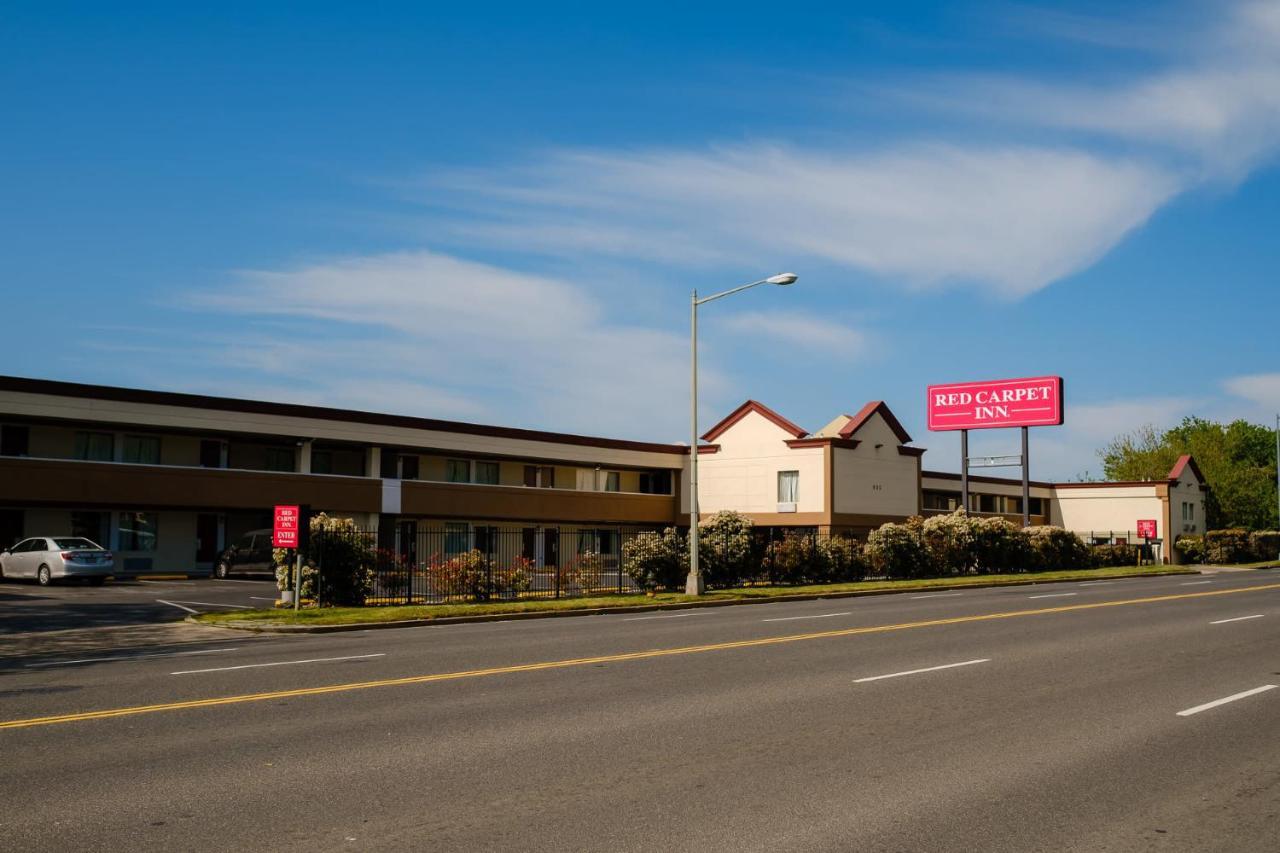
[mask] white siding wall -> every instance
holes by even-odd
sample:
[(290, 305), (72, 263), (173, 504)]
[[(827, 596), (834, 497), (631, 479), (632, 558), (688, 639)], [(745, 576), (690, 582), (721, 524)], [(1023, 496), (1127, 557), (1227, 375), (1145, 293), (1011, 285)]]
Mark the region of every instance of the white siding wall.
[(899, 440), (878, 413), (860, 429), (856, 436), (860, 443), (855, 449), (834, 448), (834, 512), (841, 513), (912, 516), (920, 512), (917, 474), (918, 457), (901, 455), (898, 450)]
[(1160, 538), (1167, 538), (1168, 531), (1165, 530), (1163, 502), (1156, 494), (1156, 484), (1127, 487), (1072, 488), (1055, 490), (1055, 498), (1051, 503), (1051, 523), (1085, 535), (1092, 531), (1135, 532), (1137, 519), (1156, 519)]
[[(777, 473), (792, 470), (799, 472), (799, 492), (796, 512), (822, 512), (825, 484), (824, 454), (822, 447), (793, 449), (784, 442), (793, 436), (756, 412), (752, 412), (719, 437), (720, 452), (699, 456), (699, 509), (704, 515), (726, 509), (749, 513), (773, 513), (777, 511)], [(683, 512), (688, 512), (687, 485), (681, 498)]]

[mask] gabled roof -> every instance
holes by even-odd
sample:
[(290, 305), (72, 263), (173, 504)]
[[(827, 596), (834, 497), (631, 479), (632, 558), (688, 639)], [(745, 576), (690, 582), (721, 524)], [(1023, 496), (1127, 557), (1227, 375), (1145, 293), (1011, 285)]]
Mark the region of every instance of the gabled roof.
[(713, 441), (752, 412), (759, 414), (796, 438), (803, 438), (808, 434), (805, 430), (769, 408), (754, 400), (748, 400), (702, 435), (702, 439), (709, 442)]
[(913, 440), (883, 401), (870, 401), (855, 415), (851, 416), (849, 421), (839, 432), (841, 438), (850, 438), (869, 421), (874, 414), (879, 413), (901, 443), (905, 444)]
[(1177, 461), (1169, 473), (1168, 478), (1171, 482), (1179, 479), (1184, 471), (1189, 467), (1201, 483), (1205, 483), (1205, 478), (1194, 459), (1190, 454), (1183, 454)]

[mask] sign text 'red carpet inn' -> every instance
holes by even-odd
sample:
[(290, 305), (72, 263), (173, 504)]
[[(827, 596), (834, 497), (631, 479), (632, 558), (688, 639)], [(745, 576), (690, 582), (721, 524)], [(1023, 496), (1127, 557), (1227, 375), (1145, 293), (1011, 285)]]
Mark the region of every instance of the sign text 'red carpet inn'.
[(933, 385), (928, 388), (928, 429), (933, 431), (1061, 425), (1063, 421), (1062, 377), (1050, 376), (982, 382)]

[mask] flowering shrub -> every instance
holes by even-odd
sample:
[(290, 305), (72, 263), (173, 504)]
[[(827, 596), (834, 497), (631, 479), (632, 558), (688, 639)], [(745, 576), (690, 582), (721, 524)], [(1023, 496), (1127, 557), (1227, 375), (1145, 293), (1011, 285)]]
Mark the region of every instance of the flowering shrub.
[(726, 588), (741, 585), (744, 580), (754, 575), (758, 567), (752, 560), (752, 531), (753, 523), (750, 518), (738, 512), (722, 511), (706, 521), (699, 523), (699, 567), (708, 588)]
[(567, 562), (561, 569), (561, 591), (566, 594), (588, 595), (602, 587), (603, 560), (600, 554), (592, 551), (584, 551)]
[(1006, 519), (995, 516), (973, 519), (971, 523), (974, 534), (974, 548), (975, 566), (978, 571), (987, 573), (1025, 571), (1035, 565), (1035, 555), (1028, 537), (1021, 528)]
[(923, 541), (921, 533), (923, 525), (917, 518), (914, 523), (886, 523), (869, 534), (865, 550), (868, 561), (878, 574), (888, 578), (914, 578), (928, 575), (933, 566), (933, 562)]
[(1028, 538), (1034, 557), (1031, 567), (1035, 570), (1046, 571), (1087, 568), (1093, 566), (1093, 558), (1089, 548), (1079, 536), (1060, 527), (1045, 525), (1026, 528), (1023, 532)]
[(1114, 567), (1133, 566), (1137, 564), (1139, 550), (1137, 546), (1123, 543), (1114, 543), (1105, 545), (1096, 546), (1092, 548), (1093, 565), (1104, 567)]
[(662, 533), (644, 532), (631, 537), (622, 544), (622, 565), (625, 572), (638, 587), (647, 592), (660, 588), (670, 590), (678, 589), (685, 581), (688, 571), (688, 547), (686, 539), (674, 528), (668, 527)]
[(1208, 531), (1204, 534), (1205, 562), (1212, 564), (1226, 564), (1249, 561), (1253, 556), (1248, 530), (1240, 528), (1227, 529)]
[(961, 509), (949, 514), (932, 516), (920, 524), (921, 541), (927, 550), (934, 574), (967, 574), (978, 565), (977, 545), (978, 541), (976, 520), (969, 517), (965, 510)]
[(860, 545), (854, 540), (838, 536), (818, 536), (806, 534), (787, 534), (782, 539), (770, 542), (763, 555), (763, 576), (769, 583), (778, 584), (832, 583), (861, 579), (867, 572)]
[(1183, 563), (1199, 564), (1204, 562), (1206, 551), (1204, 537), (1196, 535), (1183, 535), (1178, 537), (1174, 544), (1174, 548), (1181, 552)]
[(1260, 561), (1267, 560), (1275, 560), (1280, 552), (1280, 531), (1255, 531), (1250, 534), (1250, 547), (1252, 559)]
[[(375, 554), (370, 538), (358, 529), (351, 519), (331, 517), (324, 513), (318, 513), (310, 518), (310, 539), (308, 551), (304, 553), (300, 595), (301, 599), (313, 599), (321, 606), (359, 606), (364, 604), (373, 587)], [(282, 591), (291, 589), (293, 582), (292, 552), (286, 549), (273, 549), (277, 587)]]

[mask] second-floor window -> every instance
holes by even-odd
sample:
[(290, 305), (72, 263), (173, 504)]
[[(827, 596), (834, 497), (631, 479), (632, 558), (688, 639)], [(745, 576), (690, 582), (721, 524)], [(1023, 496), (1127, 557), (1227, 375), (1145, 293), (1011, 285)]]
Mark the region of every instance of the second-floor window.
[(291, 472), (295, 470), (294, 452), (292, 448), (274, 447), (267, 447), (265, 453), (265, 471)]
[(500, 470), (498, 462), (486, 461), (476, 461), (474, 464), (474, 482), (480, 484), (498, 485), (500, 481)]
[(777, 503), (795, 504), (798, 500), (798, 493), (799, 471), (779, 471), (777, 477)]
[(446, 481), (452, 483), (467, 483), (471, 482), (470, 469), (470, 464), (469, 460), (456, 459), (446, 459)]
[(122, 460), (127, 463), (159, 465), (160, 461), (160, 438), (156, 436), (144, 436), (126, 435), (124, 438)]
[(555, 467), (547, 466), (525, 465), (524, 470), (523, 485), (530, 487), (555, 488)]
[(112, 461), (114, 457), (114, 436), (110, 433), (79, 431), (75, 433), (75, 458), (79, 460), (98, 461)]
[(29, 455), (29, 430), (28, 426), (10, 425), (2, 425), (0, 429), (0, 456), (14, 456), (21, 457)]
[(671, 493), (671, 471), (665, 471), (642, 472), (639, 476), (639, 492), (646, 494), (655, 494), (666, 495)]

